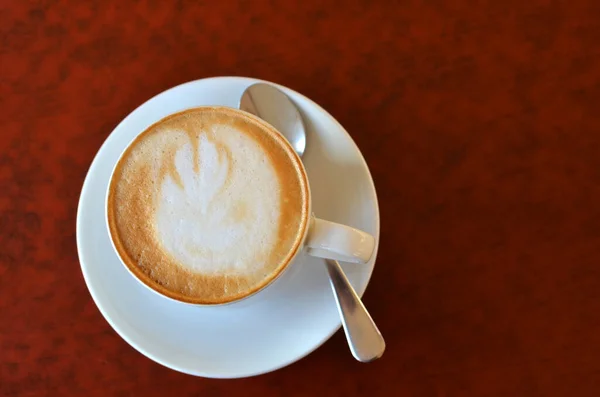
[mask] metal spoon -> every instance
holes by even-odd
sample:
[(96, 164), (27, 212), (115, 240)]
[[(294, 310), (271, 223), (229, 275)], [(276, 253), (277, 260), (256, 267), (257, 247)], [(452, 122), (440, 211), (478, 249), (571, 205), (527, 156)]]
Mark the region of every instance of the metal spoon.
[[(331, 285), (351, 352), (356, 359), (362, 362), (369, 362), (381, 357), (385, 349), (385, 342), (380, 332), (358, 296), (352, 287), (338, 262), (331, 260), (326, 260), (327, 267)], [(304, 124), (297, 108), (285, 94), (274, 86), (263, 83), (257, 83), (248, 87), (242, 95), (239, 108), (255, 115), (271, 124), (287, 138), (298, 155), (302, 158), (306, 145), (306, 137)]]

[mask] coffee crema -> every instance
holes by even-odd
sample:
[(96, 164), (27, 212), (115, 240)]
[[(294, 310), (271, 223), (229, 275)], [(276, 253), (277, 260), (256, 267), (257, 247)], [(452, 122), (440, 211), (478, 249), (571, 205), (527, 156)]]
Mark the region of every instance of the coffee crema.
[(130, 144), (117, 163), (110, 183), (107, 204), (108, 225), (116, 250), (127, 267), (145, 284), (169, 297), (187, 302), (208, 304), (223, 303), (242, 298), (265, 286), (283, 270), (299, 248), (308, 222), (308, 191), (307, 180), (298, 157), (280, 134), (267, 124), (235, 109), (214, 107), (192, 109), (169, 116), (146, 129)]

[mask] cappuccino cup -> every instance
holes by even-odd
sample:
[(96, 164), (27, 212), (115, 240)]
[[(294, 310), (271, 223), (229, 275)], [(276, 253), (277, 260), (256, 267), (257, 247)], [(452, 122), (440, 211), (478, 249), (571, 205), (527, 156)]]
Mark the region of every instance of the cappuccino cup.
[(355, 228), (313, 217), (311, 210), (311, 195), (306, 171), (300, 159), (283, 135), (266, 122), (246, 112), (226, 107), (198, 107), (185, 110), (165, 117), (138, 134), (123, 152), (113, 170), (106, 198), (106, 219), (113, 247), (124, 266), (142, 284), (162, 296), (182, 302), (201, 305), (216, 305), (234, 302), (252, 295), (270, 284), (287, 269), (298, 255), (308, 255), (356, 263), (367, 263), (374, 252), (375, 241), (372, 236)]

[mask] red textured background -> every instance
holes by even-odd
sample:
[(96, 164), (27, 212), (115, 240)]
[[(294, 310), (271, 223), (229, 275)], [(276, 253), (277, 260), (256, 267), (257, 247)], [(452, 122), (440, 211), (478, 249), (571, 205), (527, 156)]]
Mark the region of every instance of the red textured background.
[[(0, 396), (208, 396), (333, 395), (356, 396), (599, 396), (600, 389), (600, 4), (597, 0), (455, 1), (259, 1), (230, 2), (158, 1), (0, 0)], [(382, 360), (366, 365), (352, 361), (341, 332), (312, 355), (280, 371), (255, 378), (225, 381), (196, 378), (165, 369), (139, 354), (116, 335), (95, 308), (81, 276), (75, 244), (76, 207), (84, 176), (97, 150), (117, 123), (144, 100), (178, 83), (214, 75), (246, 75), (278, 82), (297, 90), (324, 106), (346, 127), (364, 153), (378, 188), (382, 219), (380, 256), (364, 300), (387, 340), (388, 349)]]

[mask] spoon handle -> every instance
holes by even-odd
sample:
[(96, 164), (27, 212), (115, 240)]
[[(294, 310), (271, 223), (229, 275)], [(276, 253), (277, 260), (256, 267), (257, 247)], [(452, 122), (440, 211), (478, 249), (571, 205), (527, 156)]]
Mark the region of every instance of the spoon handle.
[(358, 296), (350, 284), (341, 267), (337, 261), (330, 260), (326, 260), (331, 286), (335, 298), (346, 336), (350, 349), (353, 355), (358, 361), (365, 362), (369, 362), (377, 359), (381, 357), (385, 349), (385, 342), (380, 332)]

